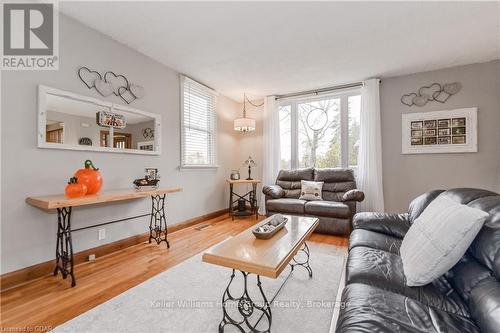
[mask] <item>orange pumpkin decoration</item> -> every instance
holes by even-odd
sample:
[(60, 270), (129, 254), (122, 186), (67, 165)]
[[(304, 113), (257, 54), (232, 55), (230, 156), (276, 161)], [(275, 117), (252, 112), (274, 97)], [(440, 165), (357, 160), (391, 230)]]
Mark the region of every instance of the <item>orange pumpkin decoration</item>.
[(86, 185), (87, 189), (87, 195), (91, 194), (95, 194), (99, 191), (103, 184), (103, 180), (98, 168), (95, 168), (91, 160), (86, 160), (84, 164), (85, 167), (83, 169), (79, 169), (74, 175), (78, 179), (79, 183)]
[(78, 183), (78, 179), (75, 177), (71, 177), (68, 183), (68, 184), (65, 189), (65, 193), (68, 198), (76, 198), (85, 196), (87, 193), (87, 187), (86, 185), (82, 183)]

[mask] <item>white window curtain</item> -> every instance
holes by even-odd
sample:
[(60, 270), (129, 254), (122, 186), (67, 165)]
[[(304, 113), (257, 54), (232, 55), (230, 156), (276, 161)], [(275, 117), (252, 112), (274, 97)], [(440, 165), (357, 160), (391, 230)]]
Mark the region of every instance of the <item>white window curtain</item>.
[[(278, 104), (276, 101), (275, 96), (268, 96), (264, 101), (263, 135), (263, 157), (262, 184), (268, 185), (269, 184), (274, 184), (280, 167), (280, 134), (279, 119)], [(264, 215), (265, 213), (265, 197), (262, 193), (259, 208), (259, 214)]]
[(365, 211), (384, 212), (384, 207), (382, 165), (381, 123), (379, 89), (380, 79), (370, 79), (365, 81), (361, 90), (362, 102), (362, 107), (360, 121), (360, 140), (358, 160), (357, 185), (365, 194), (365, 200), (360, 203), (360, 210)]

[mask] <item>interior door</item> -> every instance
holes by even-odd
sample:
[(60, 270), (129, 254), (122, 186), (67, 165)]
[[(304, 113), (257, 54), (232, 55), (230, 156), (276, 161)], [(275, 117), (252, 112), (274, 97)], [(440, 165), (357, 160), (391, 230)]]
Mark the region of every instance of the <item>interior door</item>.
[[(128, 133), (117, 133), (115, 132), (113, 136), (113, 146), (114, 148), (125, 149), (131, 149), (132, 147), (132, 134)], [(108, 142), (109, 131), (101, 131), (101, 146), (106, 147), (108, 146), (107, 142)]]

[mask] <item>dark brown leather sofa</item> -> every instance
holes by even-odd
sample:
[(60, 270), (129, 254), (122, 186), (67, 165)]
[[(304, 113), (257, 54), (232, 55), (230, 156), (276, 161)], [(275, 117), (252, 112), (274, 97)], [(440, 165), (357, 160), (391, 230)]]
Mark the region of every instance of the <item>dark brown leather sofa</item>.
[[(323, 169), (305, 168), (307, 169), (281, 170), (278, 175), (275, 185), (268, 185), (263, 187), (263, 191), (265, 198), (266, 216), (278, 213), (318, 217), (320, 222), (315, 232), (331, 234), (339, 234), (348, 235), (351, 231), (351, 225), (352, 217), (356, 212), (356, 203), (364, 199), (364, 193), (356, 189), (356, 184), (353, 171), (349, 169)], [(307, 201), (299, 199), (301, 190), (301, 180), (324, 182), (322, 193), (323, 201)]]
[[(353, 222), (354, 229), (350, 237), (346, 276), (346, 285), (342, 294), (342, 304), (336, 330), (337, 333), (381, 332), (410, 332), (419, 333), (438, 332), (455, 333), (474, 332), (495, 333), (500, 332), (500, 195), (486, 190), (461, 188), (444, 191), (438, 190), (426, 193), (413, 200), (406, 214), (360, 213), (355, 216)], [(419, 287), (410, 287), (406, 286), (399, 250), (403, 238), (412, 223), (437, 196), (444, 196), (462, 204), (482, 210), (490, 214), (483, 227), (464, 256), (450, 271), (427, 285)]]

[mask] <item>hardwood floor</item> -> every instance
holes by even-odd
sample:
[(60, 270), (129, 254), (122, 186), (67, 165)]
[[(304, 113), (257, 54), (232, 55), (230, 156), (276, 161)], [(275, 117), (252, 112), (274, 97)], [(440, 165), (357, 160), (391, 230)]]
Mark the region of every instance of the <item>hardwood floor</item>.
[[(21, 286), (10, 289), (0, 294), (1, 300), (0, 318), (2, 332), (37, 332), (49, 330), (106, 301), (200, 252), (223, 240), (229, 236), (235, 235), (256, 223), (254, 217), (232, 220), (228, 217), (223, 219), (218, 218), (204, 222), (210, 226), (201, 230), (196, 230), (201, 224), (195, 225), (169, 234), (170, 249), (163, 243), (159, 246), (155, 244), (142, 243), (99, 258), (95, 261), (83, 263), (75, 266), (77, 283), (76, 287), (70, 288), (70, 279), (62, 280), (61, 275), (55, 276), (47, 276)], [(308, 241), (334, 245), (340, 247), (347, 247), (348, 238), (327, 235), (313, 234)]]

